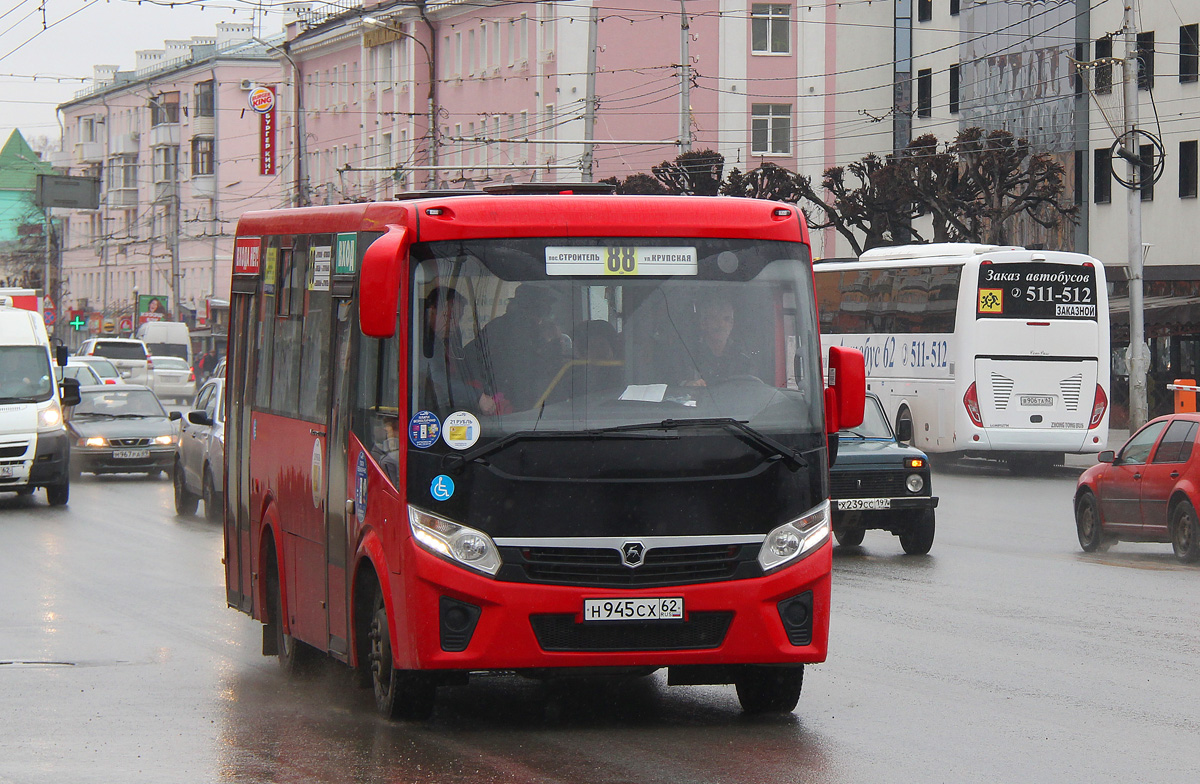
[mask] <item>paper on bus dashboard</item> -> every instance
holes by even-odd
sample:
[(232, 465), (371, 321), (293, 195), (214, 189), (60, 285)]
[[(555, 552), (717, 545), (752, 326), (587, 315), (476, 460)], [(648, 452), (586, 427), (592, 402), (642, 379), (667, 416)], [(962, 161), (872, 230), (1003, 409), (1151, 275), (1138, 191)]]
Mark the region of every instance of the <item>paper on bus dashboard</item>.
[(665, 384), (648, 384), (646, 385), (629, 385), (618, 399), (623, 400), (638, 401), (649, 402), (662, 402), (669, 386)]

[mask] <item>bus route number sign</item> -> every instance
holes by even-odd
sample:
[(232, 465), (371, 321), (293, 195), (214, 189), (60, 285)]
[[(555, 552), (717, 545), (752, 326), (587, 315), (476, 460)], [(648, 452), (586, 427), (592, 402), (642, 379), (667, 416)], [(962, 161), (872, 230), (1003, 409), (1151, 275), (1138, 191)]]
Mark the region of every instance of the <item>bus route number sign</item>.
[(608, 245), (604, 246), (551, 246), (546, 248), (546, 273), (553, 276), (651, 276), (696, 275), (698, 271), (696, 247), (667, 247)]

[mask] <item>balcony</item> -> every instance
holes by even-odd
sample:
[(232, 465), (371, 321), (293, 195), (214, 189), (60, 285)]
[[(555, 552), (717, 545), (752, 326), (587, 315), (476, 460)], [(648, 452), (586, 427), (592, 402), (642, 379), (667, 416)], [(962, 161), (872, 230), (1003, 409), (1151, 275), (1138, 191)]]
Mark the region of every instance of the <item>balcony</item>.
[(105, 159), (105, 151), (103, 142), (95, 141), (79, 142), (75, 144), (75, 161), (78, 163), (103, 163)]
[(154, 185), (154, 203), (160, 203), (170, 201), (177, 195), (178, 189), (175, 183), (170, 181), (164, 182), (156, 182)]
[(140, 133), (135, 131), (128, 133), (116, 135), (112, 141), (111, 155), (137, 155), (140, 147)]
[(155, 126), (150, 130), (150, 135), (149, 146), (179, 146), (181, 137), (180, 125), (176, 123), (173, 124), (163, 124)]
[(191, 178), (191, 195), (195, 198), (211, 199), (215, 196), (216, 188), (216, 179), (214, 175), (193, 175)]
[(137, 188), (119, 188), (109, 190), (107, 198), (107, 203), (109, 207), (117, 208), (124, 207), (136, 207), (139, 205)]
[(215, 131), (215, 124), (213, 116), (193, 116), (191, 122), (191, 130), (194, 135), (213, 135)]

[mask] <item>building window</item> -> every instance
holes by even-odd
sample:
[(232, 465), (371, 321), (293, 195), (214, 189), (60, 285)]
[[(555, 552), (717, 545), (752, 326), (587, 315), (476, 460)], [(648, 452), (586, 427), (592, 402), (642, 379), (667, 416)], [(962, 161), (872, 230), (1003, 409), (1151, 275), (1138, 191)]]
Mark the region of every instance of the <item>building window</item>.
[(960, 12), (960, 0), (949, 0), (949, 12), (950, 16), (958, 16)]
[(752, 104), (751, 130), (752, 134), (752, 152), (756, 154), (790, 154), (791, 104)]
[(159, 146), (153, 148), (153, 170), (155, 183), (176, 183), (179, 148), (175, 146)]
[(932, 69), (919, 69), (917, 79), (917, 97), (916, 116), (924, 118), (928, 118), (932, 116)]
[(121, 189), (137, 189), (137, 155), (118, 155), (110, 158), (108, 162), (107, 179), (107, 186), (110, 190)]
[(751, 10), (752, 51), (755, 54), (790, 54), (790, 5), (768, 4), (753, 4)]
[(157, 126), (165, 124), (174, 124), (179, 122), (179, 108), (180, 94), (176, 92), (159, 94), (150, 100), (151, 126)]
[(1200, 71), (1200, 25), (1196, 24), (1180, 26), (1180, 52), (1179, 79), (1180, 83), (1191, 82), (1197, 82)]
[(1154, 145), (1139, 145), (1139, 151), (1140, 165), (1139, 180), (1141, 184), (1140, 197), (1142, 201), (1153, 201), (1154, 195)]
[(1111, 61), (1113, 49), (1112, 36), (1105, 36), (1095, 41), (1095, 60), (1107, 60), (1095, 67), (1093, 75), (1093, 90), (1098, 94), (1108, 94), (1112, 91), (1113, 79), (1113, 66)]
[(214, 137), (194, 137), (191, 144), (191, 170), (193, 176), (214, 175)]
[(1152, 90), (1154, 77), (1154, 47), (1155, 35), (1153, 31), (1137, 33), (1138, 89)]
[(954, 114), (960, 112), (960, 64), (950, 65), (949, 74), (949, 113)]
[(1198, 144), (1196, 140), (1180, 142), (1179, 151), (1179, 198), (1196, 198), (1198, 194)]
[(918, 8), (918, 22), (927, 22), (932, 20), (932, 0), (918, 0), (917, 6)]
[(1096, 204), (1105, 204), (1111, 202), (1112, 182), (1111, 159), (1108, 147), (1094, 150), (1094, 192), (1093, 199)]
[(215, 113), (215, 101), (214, 80), (207, 80), (209, 81), (200, 82), (195, 85), (195, 111), (196, 117), (213, 117)]

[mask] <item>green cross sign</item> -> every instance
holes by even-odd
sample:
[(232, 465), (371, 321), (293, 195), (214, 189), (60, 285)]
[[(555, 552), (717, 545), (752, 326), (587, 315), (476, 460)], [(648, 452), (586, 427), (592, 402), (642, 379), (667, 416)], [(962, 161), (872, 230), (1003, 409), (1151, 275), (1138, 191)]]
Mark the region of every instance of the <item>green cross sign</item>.
[(87, 322), (81, 316), (77, 315), (68, 323), (72, 328), (77, 331), (82, 329), (86, 326)]

